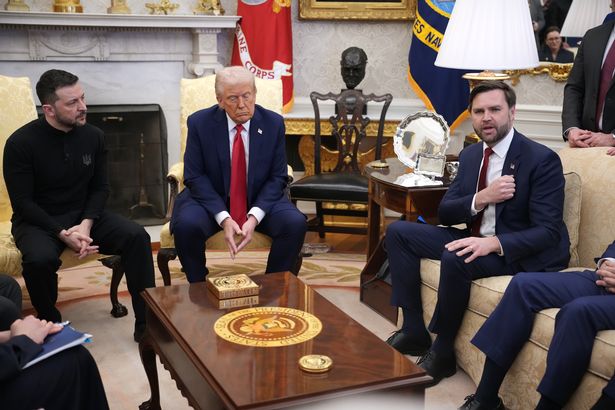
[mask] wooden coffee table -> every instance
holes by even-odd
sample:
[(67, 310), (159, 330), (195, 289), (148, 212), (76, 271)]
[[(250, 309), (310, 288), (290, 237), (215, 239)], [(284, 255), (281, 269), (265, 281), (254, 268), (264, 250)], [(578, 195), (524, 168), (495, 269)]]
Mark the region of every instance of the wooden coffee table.
[[(423, 402), (425, 384), (432, 380), (424, 371), (288, 272), (259, 275), (253, 278), (261, 287), (258, 306), (291, 308), (310, 313), (322, 322), (322, 331), (312, 339), (298, 344), (276, 347), (258, 347), (241, 345), (224, 340), (215, 333), (214, 324), (220, 317), (236, 309), (221, 310), (214, 306), (204, 283), (153, 288), (142, 293), (148, 307), (146, 336), (138, 346), (151, 389), (152, 398), (141, 405), (141, 409), (160, 409), (159, 392), (155, 356), (159, 356), (191, 406), (197, 409), (278, 409), (361, 393), (394, 390), (391, 394), (411, 395), (413, 400)], [(299, 358), (308, 354), (328, 355), (334, 362), (329, 372), (316, 374), (304, 372), (298, 366)]]

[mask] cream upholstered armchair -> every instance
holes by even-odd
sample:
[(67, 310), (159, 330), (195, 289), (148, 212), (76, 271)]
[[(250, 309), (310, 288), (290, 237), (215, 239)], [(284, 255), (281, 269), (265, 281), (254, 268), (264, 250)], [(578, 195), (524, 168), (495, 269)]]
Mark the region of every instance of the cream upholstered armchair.
[[(170, 168), (167, 177), (170, 187), (170, 195), (167, 218), (171, 216), (176, 196), (183, 188), (183, 158), (186, 146), (187, 132), (187, 117), (199, 110), (217, 104), (214, 87), (215, 75), (194, 79), (182, 79), (180, 83), (180, 155), (181, 161)], [(256, 103), (279, 114), (282, 112), (282, 80), (264, 80), (256, 78)], [(165, 285), (170, 285), (169, 261), (177, 257), (174, 241), (167, 222), (163, 227), (160, 234), (160, 249), (157, 256), (157, 263)], [(254, 232), (253, 240), (246, 246), (245, 250), (269, 248), (271, 244), (271, 238), (258, 232)], [(206, 249), (215, 250), (226, 250), (227, 248), (222, 230), (207, 240)], [(289, 165), (289, 179), (292, 179), (292, 169)], [(296, 268), (297, 272), (301, 263), (300, 258)]]
[[(32, 90), (29, 78), (25, 77), (16, 78), (4, 76), (0, 76), (0, 154), (0, 168), (3, 168), (3, 155), (5, 143), (10, 135), (23, 125), (37, 118), (36, 106), (33, 99)], [(13, 276), (22, 276), (21, 254), (15, 244), (11, 231), (11, 224), (12, 208), (3, 176), (0, 180), (0, 272)], [(110, 297), (112, 304), (111, 314), (115, 317), (121, 317), (127, 315), (128, 311), (117, 299), (117, 289), (123, 273), (119, 256), (92, 255), (81, 260), (76, 257), (70, 249), (66, 249), (61, 256), (61, 268), (65, 269), (98, 259), (106, 266), (113, 270), (110, 292)]]

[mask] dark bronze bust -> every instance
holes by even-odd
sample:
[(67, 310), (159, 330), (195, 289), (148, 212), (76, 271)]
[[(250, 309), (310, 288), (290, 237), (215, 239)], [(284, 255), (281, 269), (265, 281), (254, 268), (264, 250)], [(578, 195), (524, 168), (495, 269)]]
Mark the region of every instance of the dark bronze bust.
[(358, 84), (362, 81), (365, 75), (365, 70), (367, 62), (367, 56), (363, 49), (356, 47), (350, 47), (342, 52), (341, 59), (341, 74), (347, 89), (355, 89)]

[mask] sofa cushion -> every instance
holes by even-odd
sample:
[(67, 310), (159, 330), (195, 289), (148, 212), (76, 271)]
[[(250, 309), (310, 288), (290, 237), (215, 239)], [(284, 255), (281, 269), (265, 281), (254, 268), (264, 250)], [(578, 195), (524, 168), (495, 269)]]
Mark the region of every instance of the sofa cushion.
[(18, 276), (22, 273), (21, 260), (21, 254), (15, 245), (13, 237), (11, 233), (11, 221), (6, 221), (4, 222), (0, 222), (0, 272), (5, 273), (11, 276)]
[[(471, 294), (468, 308), (478, 314), (484, 317), (488, 317), (500, 300), (512, 276), (499, 276), (480, 279), (473, 281), (471, 288)], [(438, 289), (440, 273), (440, 261), (428, 259), (421, 259), (421, 279), (424, 285), (436, 291)]]
[(568, 231), (570, 242), (570, 257), (569, 266), (578, 266), (579, 264), (578, 244), (579, 234), (579, 229), (581, 214), (581, 201), (582, 185), (580, 176), (574, 172), (568, 172), (564, 174), (565, 180), (565, 198), (563, 214), (563, 219)]
[[(592, 357), (588, 370), (598, 376), (607, 380), (612, 377), (615, 366), (615, 355), (612, 354), (615, 349), (615, 330), (599, 331), (595, 340), (592, 352)], [(546, 350), (550, 345), (554, 330), (556, 314), (560, 311), (556, 308), (551, 308), (539, 312), (536, 317), (530, 339), (534, 343)]]
[(583, 149), (573, 148), (564, 148), (557, 152), (562, 161), (564, 172), (574, 171), (581, 176), (582, 183), (581, 192), (581, 215), (579, 227), (579, 239), (578, 244), (579, 264), (583, 266), (592, 266), (595, 258), (600, 256), (613, 241), (613, 226), (615, 226), (615, 212), (612, 212), (612, 205), (615, 198), (615, 192), (609, 189), (615, 170), (615, 157), (607, 156), (607, 147), (596, 147)]

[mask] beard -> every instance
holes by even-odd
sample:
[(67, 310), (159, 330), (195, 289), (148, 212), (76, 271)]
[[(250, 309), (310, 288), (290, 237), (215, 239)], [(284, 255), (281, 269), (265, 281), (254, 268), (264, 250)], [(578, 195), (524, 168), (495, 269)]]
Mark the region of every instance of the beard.
[(77, 117), (73, 118), (61, 115), (56, 112), (56, 121), (60, 124), (70, 128), (83, 126), (86, 122), (86, 112), (81, 113)]
[(477, 129), (479, 128), (474, 127), (473, 126), (474, 130), (481, 140), (491, 146), (495, 145), (498, 142), (506, 137), (513, 125), (509, 122), (506, 123), (499, 126), (494, 126), (495, 130), (495, 133), (490, 133), (490, 135), (483, 131), (483, 128)]

